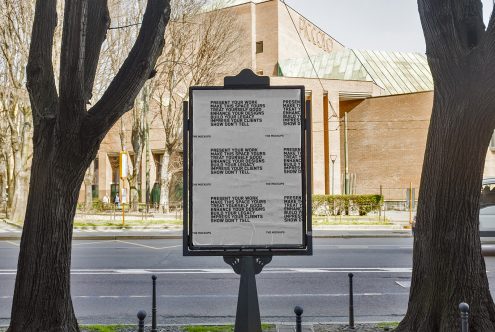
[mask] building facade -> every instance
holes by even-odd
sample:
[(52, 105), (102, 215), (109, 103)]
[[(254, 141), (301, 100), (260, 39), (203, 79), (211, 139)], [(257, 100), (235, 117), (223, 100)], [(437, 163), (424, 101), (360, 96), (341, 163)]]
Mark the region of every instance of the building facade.
[[(348, 48), (296, 11), (279, 0), (241, 0), (228, 7), (220, 10), (236, 15), (242, 35), (238, 49), (229, 62), (236, 65), (218, 69), (218, 85), (225, 75), (236, 75), (242, 68), (249, 68), (259, 75), (269, 76), (272, 85), (304, 85), (306, 89), (306, 98), (311, 101), (312, 113), (312, 149), (313, 193), (318, 194), (338, 194), (346, 192), (359, 194), (383, 192), (386, 200), (404, 200), (408, 187), (418, 188), (419, 184), (433, 97), (433, 83), (425, 55), (414, 53), (354, 50)], [(118, 177), (118, 155), (124, 144), (131, 155), (133, 152), (129, 140), (131, 128), (129, 114), (109, 132), (103, 143), (98, 154), (93, 185), (94, 197), (112, 196), (118, 191), (117, 186), (128, 188), (128, 183), (122, 183)], [(156, 119), (152, 119), (150, 127), (149, 151), (152, 157), (146, 162), (143, 156), (141, 183), (145, 181), (146, 168), (148, 169), (151, 187), (159, 183), (160, 164), (165, 156), (163, 125)], [(487, 176), (495, 176), (495, 142), (487, 153), (485, 172)], [(121, 133), (128, 137), (122, 140)], [(84, 199), (83, 188), (80, 197)]]

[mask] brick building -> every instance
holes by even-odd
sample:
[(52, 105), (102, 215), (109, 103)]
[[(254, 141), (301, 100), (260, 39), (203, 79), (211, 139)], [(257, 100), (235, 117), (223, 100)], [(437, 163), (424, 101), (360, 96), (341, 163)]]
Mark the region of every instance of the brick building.
[[(343, 193), (346, 168), (350, 191), (354, 193), (378, 193), (381, 189), (387, 200), (405, 200), (405, 192), (411, 183), (414, 188), (418, 188), (419, 184), (433, 96), (433, 84), (425, 55), (414, 53), (351, 50), (302, 15), (278, 0), (241, 0), (222, 10), (236, 15), (243, 37), (239, 39), (239, 49), (231, 61), (236, 65), (218, 69), (219, 83), (225, 75), (235, 75), (243, 68), (250, 68), (260, 75), (270, 76), (272, 85), (304, 85), (307, 91), (306, 98), (311, 100), (313, 133), (313, 193)], [(121, 148), (120, 129), (118, 124), (106, 137), (99, 152), (93, 187), (95, 196), (102, 197), (118, 185), (129, 186), (118, 179), (118, 154)], [(150, 132), (150, 146), (151, 156), (149, 166), (152, 185), (159, 182), (159, 165), (164, 155), (163, 132), (158, 121), (152, 121)], [(487, 153), (485, 173), (490, 176), (495, 176), (495, 163), (494, 152), (490, 149)], [(79, 198), (84, 201), (84, 187)], [(132, 128), (125, 128), (126, 133)]]

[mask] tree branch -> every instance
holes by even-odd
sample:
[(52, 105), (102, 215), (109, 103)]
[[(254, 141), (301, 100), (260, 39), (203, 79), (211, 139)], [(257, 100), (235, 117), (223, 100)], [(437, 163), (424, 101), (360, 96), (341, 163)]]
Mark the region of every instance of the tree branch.
[(135, 99), (150, 74), (156, 63), (158, 56), (161, 54), (164, 43), (164, 36), (165, 28), (168, 22), (170, 13), (170, 7), (169, 0), (148, 0), (147, 6), (143, 18), (143, 23), (136, 41), (133, 47), (116, 76), (112, 81), (100, 100), (90, 109), (83, 125), (83, 133), (90, 138), (102, 139), (107, 132), (122, 115), (132, 108)]
[(426, 46), (426, 52), (430, 60), (432, 60), (454, 64), (469, 54), (472, 49), (478, 45), (483, 36), (485, 30), (482, 15), (482, 4), (480, 0), (444, 1), (446, 0), (418, 0), (418, 7), (425, 38)]
[(106, 38), (106, 32), (110, 25), (110, 18), (108, 9), (107, 0), (89, 0), (88, 5), (87, 32), (85, 45), (84, 81), (84, 90), (85, 102), (88, 104), (92, 96), (92, 92), (99, 58), (101, 49), (101, 46)]
[(37, 0), (32, 32), (31, 42), (27, 67), (27, 88), (29, 93), (33, 115), (33, 122), (36, 129), (42, 119), (54, 119), (58, 102), (58, 98), (55, 83), (52, 61), (52, 52), (54, 31), (57, 23), (56, 0)]
[(87, 21), (87, 0), (66, 0), (64, 14), (64, 27), (62, 37), (62, 42), (60, 60), (60, 106), (58, 122), (58, 127), (67, 130), (73, 130), (72, 124), (80, 119), (83, 115), (85, 110), (84, 87), (84, 70), (85, 48), (85, 41)]

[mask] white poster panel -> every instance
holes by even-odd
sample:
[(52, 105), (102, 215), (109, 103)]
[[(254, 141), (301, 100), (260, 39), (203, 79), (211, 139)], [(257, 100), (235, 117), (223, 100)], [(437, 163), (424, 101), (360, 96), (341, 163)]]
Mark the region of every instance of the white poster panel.
[(301, 170), (301, 89), (227, 90), (192, 90), (193, 121), (192, 132), (192, 241), (194, 246), (303, 246), (303, 215), (302, 198), (303, 186)]

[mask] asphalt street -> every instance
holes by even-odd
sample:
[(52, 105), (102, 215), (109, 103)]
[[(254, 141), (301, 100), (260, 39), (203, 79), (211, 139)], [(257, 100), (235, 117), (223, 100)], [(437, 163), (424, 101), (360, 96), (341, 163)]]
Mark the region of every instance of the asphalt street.
[[(158, 324), (216, 323), (232, 323), (235, 319), (236, 306), (239, 278), (221, 257), (183, 257), (181, 240), (119, 240), (115, 241), (73, 241), (72, 296), (79, 323), (135, 323), (137, 311), (143, 309), (151, 313), (151, 275), (156, 274), (158, 278)], [(300, 305), (304, 308), (304, 322), (317, 322), (346, 321), (348, 309), (348, 272), (354, 273), (355, 311), (357, 321), (398, 321), (406, 311), (412, 262), (412, 238), (332, 239), (315, 239), (314, 256), (274, 257), (257, 278), (258, 291), (262, 320), (266, 322), (293, 322), (293, 306)], [(19, 243), (15, 241), (0, 241), (0, 325), (8, 324), (14, 286)], [(491, 284), (495, 283), (495, 257), (486, 257), (488, 275)]]

